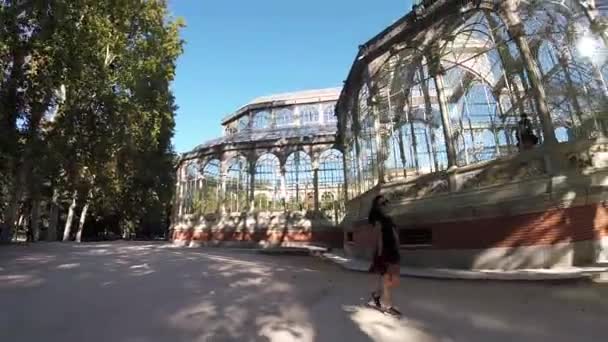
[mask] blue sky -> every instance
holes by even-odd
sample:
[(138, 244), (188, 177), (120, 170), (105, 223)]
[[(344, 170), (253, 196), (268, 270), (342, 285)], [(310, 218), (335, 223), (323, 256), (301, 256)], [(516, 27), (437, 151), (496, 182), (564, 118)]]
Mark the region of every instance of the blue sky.
[(255, 97), (283, 92), (340, 86), (345, 78), (356, 54), (358, 46), (371, 38), (411, 9), (410, 0), (181, 0), (169, 0), (172, 15), (183, 17), (188, 24), (181, 34), (186, 43), (185, 52), (178, 62), (177, 76), (173, 86), (178, 106), (176, 134), (173, 141), (177, 152), (184, 152), (207, 140), (221, 136), (221, 118), (237, 109)]

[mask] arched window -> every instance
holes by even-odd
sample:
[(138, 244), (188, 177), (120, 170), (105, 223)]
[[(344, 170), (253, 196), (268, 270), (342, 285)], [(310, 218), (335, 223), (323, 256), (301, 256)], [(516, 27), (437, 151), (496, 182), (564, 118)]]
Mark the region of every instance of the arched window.
[(198, 167), (196, 163), (197, 162), (190, 162), (192, 163), (188, 164), (186, 171), (186, 179), (190, 181), (196, 179), (199, 173), (198, 171)]
[[(434, 160), (434, 172), (447, 169), (448, 164), (446, 141), (444, 136), (443, 127), (429, 127), (429, 133), (431, 141), (431, 149)], [(433, 144), (433, 140), (435, 141)]]
[(498, 130), (497, 135), (501, 154), (507, 154), (511, 152), (511, 147), (513, 143), (509, 135), (509, 129), (508, 128), (504, 129)]
[(237, 132), (235, 128), (233, 126), (229, 126), (225, 128), (225, 135), (231, 135), (236, 133)]
[(492, 159), (496, 157), (496, 138), (493, 132), (489, 129), (484, 129), (480, 135), (481, 145), (481, 151), (477, 157), (477, 161), (483, 161)]
[[(538, 42), (539, 47), (535, 57), (542, 74), (543, 86), (547, 93), (546, 99), (555, 127), (565, 126), (564, 119), (568, 120), (573, 129), (570, 135), (580, 127), (587, 132), (587, 123), (593, 120), (594, 113), (605, 112), (605, 95), (606, 88), (598, 69), (606, 64), (605, 44), (600, 37), (593, 33), (592, 23), (582, 14), (581, 2), (571, 1), (544, 1), (539, 3), (522, 2), (520, 9), (526, 35), (531, 42)], [(562, 129), (557, 139), (563, 141), (567, 135)], [(529, 112), (534, 125), (541, 121)], [(605, 1), (595, 1), (595, 3), (605, 3)], [(541, 135), (542, 131), (538, 129), (537, 134)], [(540, 140), (545, 140), (539, 136)]]
[(198, 181), (200, 176), (197, 162), (192, 161), (186, 166), (185, 181), (181, 184), (184, 188), (183, 207), (183, 214), (193, 214), (196, 209), (196, 199), (200, 186)]
[(239, 132), (242, 131), (249, 129), (250, 125), (249, 127), (250, 122), (249, 118), (246, 114), (245, 116), (241, 117), (238, 122), (238, 130)]
[[(376, 137), (374, 123), (374, 113), (370, 111), (367, 107), (362, 107), (361, 114), (365, 113), (361, 123), (361, 130), (359, 134), (359, 140), (360, 154), (358, 157), (361, 179), (361, 191), (363, 192), (367, 191), (377, 184), (378, 180), (378, 162), (377, 158), (378, 148), (376, 141)], [(362, 103), (367, 103), (363, 99)]]
[(285, 108), (278, 110), (276, 113), (276, 118), (275, 123), (277, 127), (282, 127), (292, 125), (294, 120), (293, 113), (294, 112), (290, 109), (289, 108)]
[[(404, 177), (404, 171), (409, 157), (408, 155), (409, 151), (409, 146), (407, 146), (403, 134), (405, 127), (402, 126), (395, 129), (387, 143), (387, 156), (385, 162), (385, 176), (388, 181)], [(405, 174), (408, 174), (406, 169)]]
[(255, 196), (254, 194), (255, 209), (263, 211), (266, 210), (276, 210), (281, 207), (280, 164), (279, 160), (274, 154), (268, 153), (263, 155), (257, 160), (256, 165), (254, 182), (254, 186)]
[(332, 123), (337, 121), (337, 118), (335, 114), (335, 103), (333, 103), (325, 105), (323, 113), (324, 117), (324, 122), (327, 123)]
[(319, 113), (318, 106), (310, 105), (308, 106), (303, 106), (299, 108), (299, 111), (302, 125), (318, 124), (319, 120)]
[(405, 166), (407, 174), (414, 173), (428, 173), (432, 171), (434, 167), (434, 158), (432, 152), (432, 142), (429, 134), (430, 130), (425, 122), (417, 121), (413, 122), (408, 122), (399, 130), (403, 137), (405, 160)]
[(202, 187), (200, 197), (198, 197), (195, 206), (195, 211), (199, 212), (205, 215), (215, 213), (219, 207), (220, 203), (220, 198), (219, 194), (220, 188), (220, 160), (214, 159), (207, 163), (203, 169), (202, 178)]
[(320, 208), (321, 212), (335, 224), (338, 224), (342, 219), (344, 215), (345, 194), (344, 193), (344, 172), (343, 157), (341, 152), (335, 149), (331, 149), (321, 154), (319, 158), (318, 183), (319, 193), (322, 194), (321, 198)]
[(310, 157), (304, 151), (299, 151), (291, 154), (287, 159), (285, 168), (286, 172), (286, 189), (287, 207), (292, 210), (300, 210), (311, 209), (311, 204), (308, 194), (313, 192), (313, 200), (314, 198), (314, 189), (312, 181), (312, 165)]
[(261, 129), (268, 128), (270, 125), (271, 120), (270, 115), (270, 113), (266, 111), (263, 111), (256, 113), (253, 118), (252, 128), (255, 129)]
[(226, 210), (229, 212), (239, 212), (243, 211), (247, 208), (250, 183), (250, 178), (247, 161), (243, 156), (239, 156), (232, 159), (229, 163), (226, 181)]
[(319, 189), (331, 189), (343, 187), (344, 183), (344, 170), (342, 153), (338, 150), (334, 149), (330, 149), (322, 153), (319, 158)]

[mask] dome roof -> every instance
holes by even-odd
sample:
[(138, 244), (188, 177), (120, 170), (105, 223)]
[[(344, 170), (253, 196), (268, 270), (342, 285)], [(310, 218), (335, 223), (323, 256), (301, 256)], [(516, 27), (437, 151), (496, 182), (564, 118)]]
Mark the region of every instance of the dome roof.
[(256, 98), (245, 105), (235, 112), (225, 117), (222, 121), (223, 125), (236, 119), (249, 110), (254, 109), (260, 109), (284, 106), (299, 104), (316, 103), (330, 101), (337, 101), (340, 95), (342, 88), (330, 88), (283, 93), (260, 97)]

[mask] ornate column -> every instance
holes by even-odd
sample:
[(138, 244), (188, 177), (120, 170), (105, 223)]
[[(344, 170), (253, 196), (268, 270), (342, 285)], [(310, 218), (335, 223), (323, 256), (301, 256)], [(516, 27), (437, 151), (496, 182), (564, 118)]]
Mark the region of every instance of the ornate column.
[(218, 209), (220, 214), (222, 215), (226, 214), (226, 209), (227, 195), (226, 191), (227, 189), (226, 184), (228, 169), (228, 159), (226, 155), (222, 154), (220, 161), (220, 176), (219, 201), (219, 207)]
[(380, 115), (376, 107), (373, 103), (372, 100), (372, 112), (374, 116), (374, 128), (375, 140), (377, 148), (376, 158), (377, 162), (378, 176), (378, 183), (384, 183), (386, 178), (385, 175), (385, 165), (386, 145), (384, 144), (383, 131), (380, 119)]
[[(506, 117), (502, 99), (503, 93), (502, 89), (501, 91), (496, 92), (495, 96), (497, 100), (497, 108), (499, 112), (499, 116), (502, 118), (502, 122), (503, 132), (505, 136), (505, 140), (508, 148), (507, 152), (509, 153), (512, 145), (512, 139), (511, 135), (512, 131), (510, 127), (506, 123)], [(509, 89), (505, 88), (506, 93), (507, 92), (506, 96), (510, 99)]]
[(179, 208), (180, 186), (180, 176), (181, 168), (177, 167), (179, 168), (176, 171), (176, 175), (174, 187), (175, 191), (174, 192), (173, 204), (171, 216), (171, 225), (175, 224), (178, 218), (179, 212)]
[(356, 168), (356, 172), (357, 170), (356, 176), (357, 184), (355, 188), (355, 192), (357, 193), (357, 196), (363, 193), (363, 189), (362, 188), (363, 184), (363, 180), (361, 172), (361, 148), (360, 144), (358, 140), (358, 136), (355, 136), (354, 141), (356, 156), (355, 160)]
[(253, 212), (255, 208), (255, 181), (256, 165), (255, 161), (248, 160), (248, 164), (249, 180), (250, 184), (249, 185), (249, 212)]
[[(438, 171), (439, 169), (437, 158), (436, 139), (435, 135), (432, 129), (432, 125), (429, 125), (428, 122), (432, 122), (432, 102), (427, 82), (424, 76), (425, 74), (424, 68), (420, 65), (419, 70), (421, 76), (421, 86), (423, 94), (425, 106), (425, 119), (426, 123), (425, 132), (425, 139), (427, 146), (427, 151), (429, 155), (429, 162), (431, 162), (434, 167), (434, 171)], [(429, 141), (429, 134), (430, 136), (430, 144)], [(432, 58), (426, 58), (430, 60)], [(431, 166), (431, 170), (433, 169)]]
[(460, 132), (461, 132), (460, 136), (462, 137), (462, 143), (465, 161), (466, 166), (470, 163), (468, 149), (469, 146), (467, 145), (465, 135), (466, 135), (462, 118), (462, 114), (459, 119)]
[(398, 134), (399, 152), (402, 165), (403, 169), (403, 175), (404, 179), (406, 179), (408, 175), (407, 174), (407, 160), (405, 152), (405, 145), (403, 136), (404, 134), (403, 130), (403, 126), (405, 123), (398, 128)]
[(313, 155), (312, 165), (313, 177), (314, 200), (314, 210), (315, 212), (319, 212), (320, 208), (319, 193), (319, 181), (318, 176), (319, 164), (318, 157), (317, 155)]
[[(193, 200), (193, 204), (202, 201), (202, 196), (204, 185), (204, 177), (201, 172), (199, 172), (195, 181), (194, 182), (195, 184), (193, 194), (192, 196)], [(219, 195), (218, 197), (218, 208), (215, 209), (219, 209)]]
[(177, 215), (177, 221), (181, 220), (183, 215), (184, 209), (184, 203), (183, 201), (185, 188), (183, 184), (184, 175), (185, 171), (185, 167), (181, 166), (178, 170), (177, 185), (176, 201)]
[(453, 136), (449, 114), (449, 109), (447, 103), (447, 99), (445, 95), (445, 87), (443, 77), (444, 71), (441, 65), (440, 60), (438, 55), (432, 54), (427, 57), (429, 64), (429, 71), (434, 80), (436, 89), (436, 93), (439, 104), (442, 124), (447, 153), (448, 163), (448, 169), (451, 168), (457, 167), (456, 149), (454, 145)]
[(367, 101), (367, 105), (371, 110), (370, 115), (373, 115), (374, 141), (375, 140), (377, 150), (376, 153), (376, 161), (378, 173), (378, 183), (384, 183), (385, 179), (384, 154), (385, 156), (386, 149), (383, 145), (382, 130), (380, 118), (380, 114), (377, 109), (375, 96), (374, 85), (371, 79), (369, 68), (365, 74), (365, 82), (369, 91)]
[(280, 184), (281, 198), (283, 210), (286, 210), (287, 199), (286, 176), (286, 170), (284, 162), (280, 167)]
[(547, 102), (546, 93), (541, 81), (541, 73), (539, 67), (534, 58), (525, 35), (524, 27), (518, 12), (518, 5), (519, 1), (511, 0), (505, 0), (501, 2), (502, 14), (510, 34), (514, 40), (520, 52), (521, 56), (535, 99), (535, 103), (542, 129), (544, 143), (549, 144), (555, 144), (557, 141), (552, 121)]
[(416, 171), (416, 175), (420, 175), (420, 170), (418, 158), (418, 144), (415, 132), (414, 122), (411, 113), (411, 102), (408, 95), (407, 101), (406, 120), (409, 124), (410, 133), (411, 139), (411, 157), (414, 163), (414, 166)]
[(343, 147), (342, 146), (341, 153), (342, 151), (343, 172), (343, 176), (344, 184), (343, 189), (345, 202), (349, 200), (349, 187), (350, 185), (348, 179), (348, 170), (351, 166), (351, 159), (347, 152), (348, 150)]

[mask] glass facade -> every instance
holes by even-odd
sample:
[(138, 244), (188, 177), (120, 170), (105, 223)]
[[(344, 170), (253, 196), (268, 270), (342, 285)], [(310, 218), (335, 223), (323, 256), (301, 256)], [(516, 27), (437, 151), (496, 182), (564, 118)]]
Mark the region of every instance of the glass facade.
[[(441, 6), (461, 7), (457, 14), (443, 14), (425, 27), (414, 29), (407, 39), (391, 42), (390, 48), (385, 47), (373, 57), (358, 58), (361, 64), (338, 103), (342, 144), (345, 149), (349, 198), (354, 198), (371, 189), (381, 181), (389, 181), (442, 172), (451, 167), (462, 167), (520, 152), (517, 130), (522, 114), (526, 114), (533, 132), (539, 143), (566, 142), (605, 134), (605, 117), (608, 92), (605, 80), (606, 62), (606, 33), (592, 25), (588, 6), (579, 1), (554, 2), (550, 1), (517, 2), (506, 1), (486, 1), (487, 6), (471, 6), (468, 2), (448, 1)], [(421, 1), (414, 15), (424, 15), (434, 1)], [(600, 13), (607, 7), (601, 4)]]

